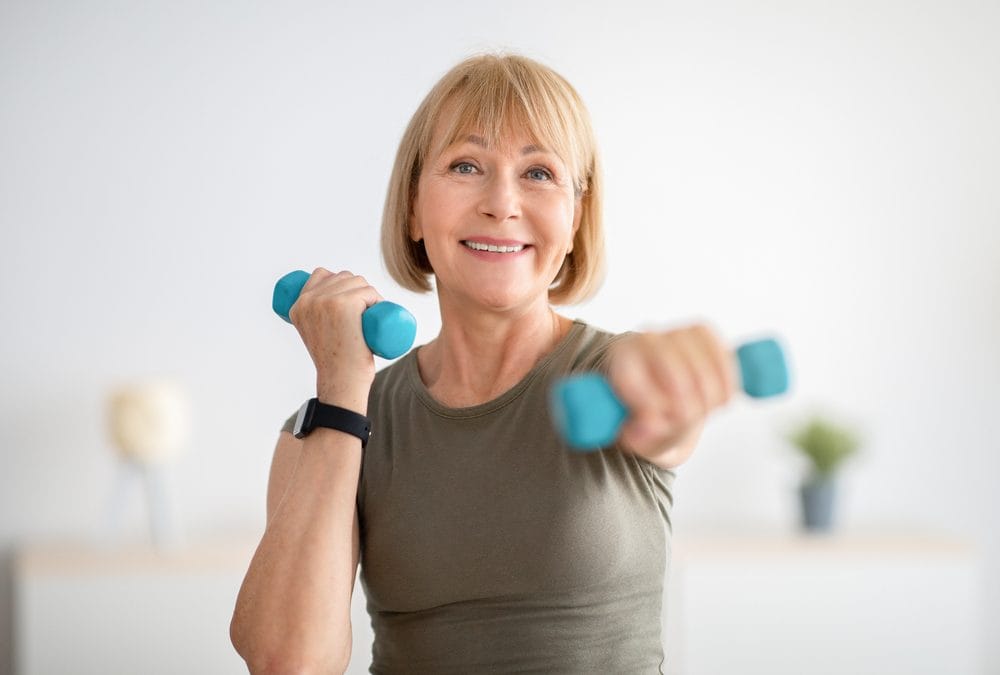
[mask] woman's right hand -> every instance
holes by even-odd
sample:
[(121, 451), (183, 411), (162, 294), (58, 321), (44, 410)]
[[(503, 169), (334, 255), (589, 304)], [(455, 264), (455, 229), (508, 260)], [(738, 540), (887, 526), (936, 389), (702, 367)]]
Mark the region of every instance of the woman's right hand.
[(317, 396), (323, 402), (348, 408), (364, 414), (367, 407), (367, 398), (375, 373), (374, 358), (363, 337), (361, 315), (369, 307), (384, 299), (364, 278), (345, 271), (334, 273), (319, 267), (311, 275), (289, 313), (289, 318), (299, 333), (314, 363), (317, 373)]

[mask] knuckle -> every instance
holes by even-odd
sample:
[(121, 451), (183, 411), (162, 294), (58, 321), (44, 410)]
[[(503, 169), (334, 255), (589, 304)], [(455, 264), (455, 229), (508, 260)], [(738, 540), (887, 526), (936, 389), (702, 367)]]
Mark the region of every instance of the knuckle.
[(706, 323), (700, 322), (691, 327), (691, 334), (701, 340), (708, 341), (712, 341), (714, 333), (710, 327)]
[(643, 352), (655, 347), (657, 341), (657, 335), (650, 333), (645, 333), (645, 332), (638, 335), (636, 339), (632, 343), (633, 350), (636, 352)]

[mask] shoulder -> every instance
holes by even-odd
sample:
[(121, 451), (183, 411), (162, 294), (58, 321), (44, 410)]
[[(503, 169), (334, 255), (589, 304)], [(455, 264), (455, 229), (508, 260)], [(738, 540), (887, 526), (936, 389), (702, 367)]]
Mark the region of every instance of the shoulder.
[(402, 357), (381, 369), (376, 373), (371, 390), (373, 395), (379, 391), (390, 390), (399, 386), (407, 381), (410, 374), (411, 368), (415, 367), (416, 349), (413, 349)]
[(408, 393), (412, 393), (414, 387), (413, 378), (419, 378), (419, 373), (416, 363), (416, 350), (415, 348), (402, 357), (379, 370), (376, 374), (369, 395), (369, 416), (375, 411), (386, 407), (393, 401)]
[(614, 333), (578, 320), (574, 324), (571, 335), (572, 339), (568, 347), (568, 372), (589, 371), (607, 372), (608, 358), (613, 345), (630, 333)]

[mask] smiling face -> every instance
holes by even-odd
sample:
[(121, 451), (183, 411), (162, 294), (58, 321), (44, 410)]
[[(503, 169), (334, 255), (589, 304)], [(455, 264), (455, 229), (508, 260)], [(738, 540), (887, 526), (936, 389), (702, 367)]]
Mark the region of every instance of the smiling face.
[[(603, 182), (596, 142), (589, 115), (578, 93), (561, 75), (536, 61), (517, 55), (484, 54), (468, 58), (452, 67), (429, 91), (409, 121), (397, 150), (382, 215), (381, 248), (387, 271), (402, 287), (418, 293), (433, 290), (431, 280), (436, 274), (438, 288), (448, 284), (452, 251), (432, 250), (433, 266), (422, 232), (448, 224), (433, 211), (441, 209), (440, 192), (448, 175), (455, 190), (448, 198), (455, 197), (461, 180), (487, 182), (503, 172), (508, 175), (522, 159), (552, 160), (556, 185), (573, 204), (572, 228), (576, 230), (570, 255), (565, 258), (548, 290), (548, 300), (556, 305), (571, 304), (590, 298), (600, 286), (604, 267), (603, 226)], [(526, 183), (516, 181), (518, 201), (515, 217), (502, 220), (487, 207), (485, 214), (463, 222), (468, 227), (492, 223), (488, 232), (470, 233), (500, 241), (520, 241), (509, 234), (490, 234), (514, 226), (535, 227), (534, 214), (538, 202), (528, 197), (552, 194), (526, 187), (547, 183), (542, 173), (513, 173), (533, 178)], [(463, 144), (484, 155), (482, 164), (459, 168), (445, 163)], [(568, 177), (572, 177), (573, 197), (569, 196)], [(433, 250), (439, 243), (435, 238), (428, 247)], [(530, 254), (536, 256), (542, 247), (536, 247)], [(464, 175), (449, 175), (451, 168)], [(517, 253), (497, 250), (493, 253)]]
[[(505, 312), (523, 310), (548, 301), (548, 290), (572, 245), (581, 211), (570, 169), (558, 156), (523, 130), (513, 129), (501, 135), (498, 143), (492, 144), (476, 133), (460, 134), (455, 142), (427, 159), (420, 172), (410, 220), (410, 237), (415, 241), (422, 240), (436, 278), (440, 299), (468, 310), (477, 308)], [(435, 137), (444, 132), (440, 122)]]

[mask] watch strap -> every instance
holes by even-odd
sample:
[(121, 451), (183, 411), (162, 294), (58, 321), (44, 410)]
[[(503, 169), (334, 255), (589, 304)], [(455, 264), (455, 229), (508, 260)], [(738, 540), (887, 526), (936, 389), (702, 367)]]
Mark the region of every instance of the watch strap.
[(369, 419), (365, 416), (341, 407), (323, 403), (316, 398), (312, 398), (303, 405), (295, 425), (294, 435), (298, 438), (303, 438), (316, 428), (320, 427), (333, 429), (355, 436), (361, 440), (362, 448), (366, 447), (371, 431), (371, 424)]

